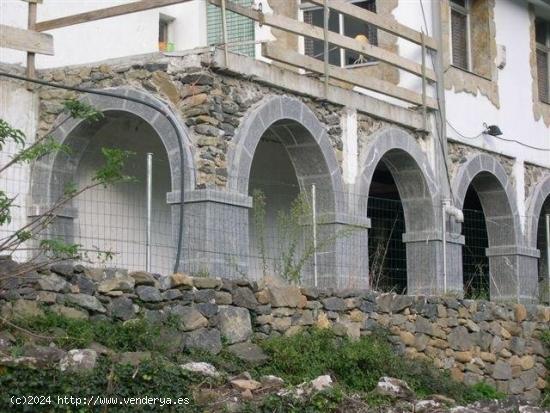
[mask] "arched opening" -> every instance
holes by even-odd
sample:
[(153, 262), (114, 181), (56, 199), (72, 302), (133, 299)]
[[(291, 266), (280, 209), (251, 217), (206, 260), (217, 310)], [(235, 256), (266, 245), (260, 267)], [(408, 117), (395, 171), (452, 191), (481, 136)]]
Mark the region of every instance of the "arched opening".
[[(331, 202), (332, 192), (323, 176), (327, 171), (316, 142), (306, 128), (297, 122), (288, 120), (281, 120), (274, 123), (264, 132), (255, 149), (249, 176), (249, 195), (253, 197), (253, 207), (249, 212), (250, 272), (254, 277), (275, 274), (294, 281), (303, 280), (311, 275), (314, 254), (319, 251), (314, 249), (312, 234), (312, 208), (311, 187), (314, 183), (317, 189), (316, 200), (316, 212), (322, 213)], [(319, 234), (321, 245), (324, 234)], [(320, 215), (319, 224), (322, 219)]]
[(463, 209), (464, 217), (464, 222), (462, 225), (462, 234), (466, 238), (462, 251), (464, 296), (467, 298), (480, 298), (489, 299), (490, 295), (489, 268), (489, 260), (486, 254), (486, 249), (489, 245), (485, 217), (481, 203), (474, 187), (470, 185), (466, 193)]
[(406, 247), (403, 241), (403, 235), (405, 231), (405, 220), (403, 208), (398, 188), (392, 174), (383, 160), (378, 163), (374, 171), (369, 189), (367, 215), (371, 220), (371, 227), (369, 231), (369, 278), (372, 289), (379, 291), (391, 291), (401, 294), (407, 294), (407, 270)]
[(521, 263), (522, 251), (517, 249), (517, 216), (514, 210), (515, 206), (514, 195), (509, 189), (508, 180), (505, 170), (494, 158), (484, 155), (478, 155), (466, 163), (455, 182), (455, 194), (458, 206), (465, 211), (465, 221), (461, 229), (466, 244), (463, 248), (463, 288), (466, 296), (473, 298), (503, 300), (519, 299), (518, 274)]
[(549, 254), (550, 232), (550, 195), (545, 200), (542, 206), (540, 215), (538, 219), (536, 246), (540, 253), (540, 257), (538, 263), (538, 274), (539, 296), (540, 301), (547, 304), (550, 303), (550, 258)]
[(133, 177), (131, 182), (118, 183), (108, 187), (97, 186), (73, 200), (75, 215), (72, 223), (74, 242), (81, 245), (84, 250), (89, 252), (88, 258), (94, 261), (97, 257), (94, 250), (114, 252), (114, 257), (104, 263), (109, 267), (116, 267), (132, 270), (144, 270), (146, 259), (146, 232), (147, 224), (146, 201), (146, 153), (153, 153), (152, 189), (151, 246), (151, 268), (153, 272), (168, 273), (173, 266), (175, 248), (172, 231), (171, 207), (166, 203), (166, 195), (171, 189), (171, 175), (167, 153), (161, 140), (151, 125), (136, 115), (119, 111), (108, 111), (100, 125), (83, 124), (74, 129), (66, 140), (67, 145), (78, 149), (78, 158), (73, 160), (74, 166), (69, 176), (65, 177), (76, 183), (77, 187), (83, 187), (91, 183), (95, 172), (104, 162), (102, 148), (116, 148), (132, 152), (131, 157), (125, 162), (124, 174)]
[[(263, 134), (255, 150), (250, 173), (249, 184), (249, 195), (253, 197), (253, 208), (249, 211), (250, 271), (255, 275), (266, 275), (283, 271), (283, 254), (288, 253), (285, 249), (290, 246), (284, 243), (293, 241), (282, 239), (291, 235), (286, 233), (283, 220), (294, 219), (291, 215), (292, 206), (300, 199), (300, 189), (295, 170), (288, 153), (280, 137), (275, 133), (275, 129), (284, 136), (285, 132), (284, 127), (278, 127), (274, 125)], [(295, 237), (299, 237), (298, 232)]]

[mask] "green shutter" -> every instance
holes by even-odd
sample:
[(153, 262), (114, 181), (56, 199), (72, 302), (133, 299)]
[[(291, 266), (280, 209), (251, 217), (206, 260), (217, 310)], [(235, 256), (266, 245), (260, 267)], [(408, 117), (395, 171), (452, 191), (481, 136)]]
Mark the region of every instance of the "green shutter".
[[(254, 41), (254, 21), (243, 16), (238, 15), (227, 10), (227, 28), (228, 42), (233, 42)], [(209, 45), (221, 44), (223, 41), (221, 13), (221, 9), (208, 3), (207, 10), (207, 21), (208, 41)], [(231, 46), (229, 50), (233, 52), (243, 54), (252, 57), (255, 55), (255, 46), (253, 42), (248, 44)], [(235, 3), (247, 7), (252, 7), (253, 0), (231, 0)]]

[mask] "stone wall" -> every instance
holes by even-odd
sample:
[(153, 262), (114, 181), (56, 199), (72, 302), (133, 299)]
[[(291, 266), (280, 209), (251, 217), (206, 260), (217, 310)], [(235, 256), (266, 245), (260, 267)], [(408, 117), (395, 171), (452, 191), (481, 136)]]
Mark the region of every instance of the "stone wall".
[(498, 160), (505, 170), (510, 180), (514, 178), (512, 172), (514, 163), (514, 159), (509, 157), (491, 152), (472, 146), (467, 145), (462, 143), (449, 140), (448, 145), (449, 167), (451, 178), (453, 178), (462, 164), (466, 162), (469, 156), (484, 153)]
[[(283, 90), (261, 84), (252, 80), (233, 76), (214, 71), (206, 62), (208, 54), (203, 56), (198, 53), (192, 56), (171, 58), (150, 56), (150, 63), (144, 58), (134, 63), (127, 58), (123, 61), (39, 71), (40, 78), (47, 81), (85, 88), (100, 89), (123, 86), (138, 89), (169, 102), (189, 129), (195, 154), (194, 165), (187, 165), (198, 171), (197, 178), (197, 188), (212, 187), (224, 187), (227, 181), (227, 176), (235, 171), (228, 171), (227, 158), (228, 148), (233, 144), (235, 132), (249, 112), (264, 98), (285, 94)], [(304, 102), (324, 125), (336, 154), (337, 158), (341, 160), (342, 145), (340, 122), (342, 107), (302, 96), (294, 96)], [(79, 95), (74, 92), (40, 86), (38, 90), (41, 113), (38, 135), (44, 135), (50, 131), (55, 120), (63, 109), (62, 102), (66, 99), (75, 98)]]
[[(120, 270), (89, 269), (81, 266), (55, 265), (39, 274), (35, 272), (24, 277), (5, 278), (0, 281), (0, 299), (1, 315), (6, 318), (42, 314), (47, 310), (70, 317), (93, 320), (109, 318), (124, 321), (142, 317), (156, 323), (169, 322), (178, 326), (171, 331), (171, 340), (176, 340), (179, 346), (202, 348), (216, 353), (222, 349), (222, 338), (229, 345), (281, 334), (290, 335), (308, 327), (331, 328), (338, 334), (357, 338), (381, 327), (388, 331), (398, 350), (408, 356), (432, 360), (438, 368), (448, 369), (456, 379), (472, 384), (483, 380), (504, 392), (538, 400), (547, 383), (544, 361), (547, 351), (538, 338), (550, 321), (550, 308), (541, 306), (508, 305), (445, 297), (404, 296), (361, 290), (334, 290), (296, 287), (272, 280), (256, 283), (245, 279), (237, 280), (192, 277), (179, 273), (164, 277), (143, 272), (128, 273)], [(13, 271), (17, 264), (4, 258), (1, 263), (2, 273)]]

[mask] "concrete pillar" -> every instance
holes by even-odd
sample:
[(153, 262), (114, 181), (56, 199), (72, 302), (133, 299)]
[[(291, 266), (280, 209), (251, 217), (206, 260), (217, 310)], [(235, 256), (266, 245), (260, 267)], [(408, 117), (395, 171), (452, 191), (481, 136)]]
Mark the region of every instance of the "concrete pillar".
[[(245, 195), (214, 190), (206, 189), (186, 192), (184, 196), (184, 204), (183, 246), (180, 261), (180, 270), (190, 273), (202, 273), (225, 278), (240, 278), (248, 276), (249, 234), (249, 210), (252, 206), (252, 198)], [(168, 193), (168, 202), (173, 205), (172, 214), (174, 226), (179, 229), (179, 206), (180, 198), (178, 192)]]
[(447, 264), (447, 270), (446, 293), (443, 266), (443, 239), (441, 233), (417, 231), (403, 234), (403, 241), (406, 245), (407, 263), (407, 290), (409, 295), (438, 295), (449, 294), (463, 296), (462, 255), (462, 246), (464, 242), (464, 237), (458, 234), (448, 233), (446, 238)]
[[(328, 219), (322, 219), (321, 224), (317, 226), (318, 240), (317, 262), (318, 266), (318, 287), (327, 288), (368, 288), (369, 284), (368, 230), (370, 226), (370, 219), (364, 217), (345, 215), (338, 215)], [(302, 285), (314, 286), (314, 276), (313, 269), (308, 267), (302, 279)]]
[(504, 301), (526, 303), (538, 303), (538, 289), (537, 268), (540, 252), (536, 249), (523, 246), (511, 245), (509, 246), (500, 246), (490, 247), (486, 249), (486, 254), (489, 259), (490, 277), (490, 295), (492, 301)]

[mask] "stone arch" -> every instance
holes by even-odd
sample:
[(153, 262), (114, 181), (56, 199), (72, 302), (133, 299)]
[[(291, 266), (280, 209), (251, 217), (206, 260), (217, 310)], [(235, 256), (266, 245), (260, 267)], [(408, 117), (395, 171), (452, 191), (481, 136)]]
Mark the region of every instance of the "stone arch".
[(540, 252), (539, 261), (537, 264), (540, 302), (546, 303), (550, 303), (550, 280), (548, 276), (548, 267), (550, 264), (550, 257), (548, 256), (547, 241), (545, 237), (545, 221), (541, 221), (541, 217), (550, 212), (550, 174), (546, 174), (532, 190), (527, 202), (526, 245)]
[(441, 242), (441, 235), (438, 230), (437, 221), (438, 212), (436, 200), (438, 195), (438, 185), (427, 157), (412, 135), (401, 129), (394, 127), (387, 127), (372, 134), (360, 160), (359, 180), (356, 185), (358, 193), (362, 195), (354, 207), (362, 214), (366, 214), (370, 188), (376, 167), (382, 162), (389, 169), (397, 187), (403, 208), (406, 233), (403, 234), (403, 240), (406, 244), (407, 266), (407, 294), (434, 294), (442, 289), (440, 277), (440, 265), (437, 259)]
[(546, 174), (532, 190), (527, 201), (527, 221), (526, 240), (528, 245), (536, 249), (537, 241), (537, 231), (540, 217), (544, 203), (550, 196), (550, 174)]
[[(359, 253), (358, 249), (367, 232), (362, 230), (367, 226), (366, 216), (362, 221), (348, 215), (347, 198), (344, 194), (344, 186), (338, 161), (325, 127), (317, 118), (310, 108), (300, 100), (289, 96), (268, 96), (250, 109), (236, 132), (234, 139), (235, 144), (228, 152), (228, 189), (230, 193), (248, 197), (255, 154), (262, 153), (262, 143), (276, 140), (283, 148), (292, 166), (299, 193), (309, 196), (311, 184), (315, 183), (317, 189), (316, 208), (319, 220), (319, 239), (332, 239), (318, 256), (319, 276), (317, 285), (324, 287), (362, 287), (367, 277), (362, 266), (363, 261), (356, 258)], [(343, 237), (338, 236), (351, 224), (361, 229), (351, 236)], [(302, 278), (302, 283), (310, 285), (314, 283), (312, 271), (306, 270)], [(245, 250), (253, 252), (253, 245), (248, 235), (244, 234), (240, 237), (246, 241)], [(247, 212), (242, 215), (248, 232), (252, 225)]]
[[(189, 133), (183, 123), (167, 103), (145, 92), (128, 88), (122, 87), (105, 90), (111, 92), (130, 97), (141, 99), (159, 106), (174, 120), (184, 141), (182, 141), (184, 165), (181, 165), (181, 159), (176, 132), (168, 120), (159, 112), (145, 105), (118, 98), (91, 94), (84, 97), (80, 101), (90, 104), (102, 112), (125, 112), (141, 118), (153, 128), (161, 140), (167, 152), (171, 171), (171, 180), (172, 192), (179, 194), (182, 175), (185, 188), (195, 188), (195, 175), (193, 165), (192, 147), (189, 137)], [(33, 205), (41, 205), (52, 201), (56, 195), (50, 191), (58, 185), (54, 185), (54, 172), (69, 174), (75, 169), (78, 160), (81, 156), (89, 142), (90, 137), (86, 138), (86, 132), (102, 126), (101, 122), (88, 125), (80, 119), (71, 118), (68, 113), (61, 113), (55, 121), (51, 135), (57, 142), (67, 144), (71, 150), (71, 154), (57, 153), (45, 157), (33, 165), (31, 180), (31, 199)], [(80, 136), (70, 137), (80, 127)]]
[(493, 247), (507, 245), (515, 245), (519, 241), (518, 237), (521, 232), (518, 220), (516, 196), (509, 178), (504, 168), (496, 158), (486, 154), (478, 154), (472, 156), (461, 166), (453, 180), (453, 192), (455, 205), (462, 210), (467, 190), (472, 183), (480, 198), (486, 219), (492, 223), (488, 226), (489, 246)]
[(306, 187), (309, 183), (316, 182), (322, 193), (328, 194), (319, 206), (323, 212), (337, 214), (343, 211), (342, 201), (336, 198), (343, 196), (343, 183), (338, 162), (324, 126), (304, 103), (297, 99), (286, 96), (274, 96), (263, 100), (250, 110), (236, 132), (234, 140), (236, 146), (228, 152), (228, 190), (248, 195), (249, 178), (255, 150), (262, 137), (270, 128), (283, 129), (290, 138), (283, 142), (297, 175), (298, 181), (302, 187)]
[[(497, 300), (508, 300), (530, 302), (538, 295), (538, 288), (536, 278), (536, 259), (538, 255), (535, 250), (526, 246), (522, 240), (516, 197), (512, 182), (501, 163), (494, 157), (487, 154), (476, 154), (469, 157), (459, 169), (452, 183), (455, 205), (462, 210), (469, 185), (473, 185), (481, 204), (487, 225), (488, 247), (485, 252), (489, 260), (489, 281), (491, 298)], [(461, 225), (455, 224), (459, 233)]]
[(435, 229), (436, 216), (434, 208), (439, 188), (428, 159), (412, 135), (401, 129), (394, 127), (388, 127), (375, 132), (371, 137), (360, 163), (361, 167), (359, 172), (358, 193), (367, 197), (375, 169), (380, 161), (384, 162), (393, 175), (402, 200), (407, 226), (407, 232), (428, 231)]
[[(183, 165), (176, 131), (168, 119), (158, 111), (143, 104), (115, 97), (90, 94), (82, 97), (81, 101), (91, 105), (106, 115), (103, 119), (97, 122), (88, 122), (70, 117), (69, 113), (63, 113), (58, 116), (50, 134), (56, 141), (69, 147), (70, 153), (60, 151), (44, 157), (33, 165), (31, 175), (31, 207), (28, 213), (30, 217), (39, 215), (50, 207), (62, 194), (66, 183), (74, 181), (81, 161), (86, 156), (88, 148), (93, 148), (94, 137), (118, 119), (134, 119), (159, 141), (159, 148), (164, 149), (168, 172), (166, 178), (168, 193), (159, 194), (161, 200), (171, 205), (166, 215), (172, 218), (172, 247), (176, 245), (179, 225), (173, 220), (179, 217), (179, 202), (182, 180), (186, 188), (193, 188), (195, 183), (192, 150), (187, 129), (167, 103), (145, 92), (127, 88), (114, 88), (105, 90), (121, 95), (143, 100), (159, 107), (175, 123), (183, 140)], [(69, 204), (60, 211), (56, 211), (57, 219), (50, 232), (71, 241), (75, 233), (74, 221), (78, 214), (74, 204)]]

